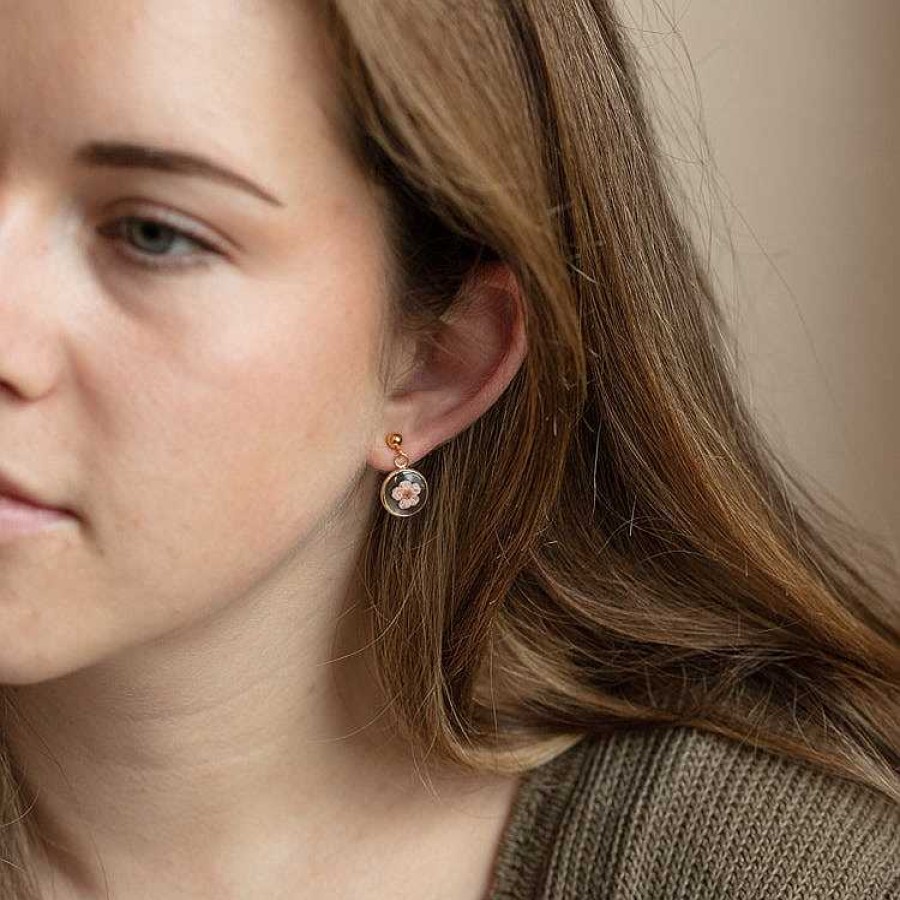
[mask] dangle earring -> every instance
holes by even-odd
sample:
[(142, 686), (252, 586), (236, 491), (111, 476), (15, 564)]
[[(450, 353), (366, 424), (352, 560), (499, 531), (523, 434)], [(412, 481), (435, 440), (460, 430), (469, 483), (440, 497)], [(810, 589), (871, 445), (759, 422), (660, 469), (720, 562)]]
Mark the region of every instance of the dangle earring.
[(402, 436), (398, 433), (392, 433), (386, 436), (386, 444), (397, 453), (394, 463), (398, 470), (387, 474), (382, 483), (380, 494), (381, 503), (390, 514), (399, 517), (408, 517), (422, 510), (428, 496), (428, 483), (420, 471), (409, 467), (409, 458), (401, 451)]

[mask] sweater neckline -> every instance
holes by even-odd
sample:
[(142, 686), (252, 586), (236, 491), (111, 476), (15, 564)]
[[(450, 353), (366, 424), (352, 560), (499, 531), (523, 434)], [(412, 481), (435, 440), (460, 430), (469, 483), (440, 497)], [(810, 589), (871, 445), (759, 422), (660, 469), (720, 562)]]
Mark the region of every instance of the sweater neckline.
[(553, 837), (559, 829), (582, 770), (589, 737), (584, 734), (577, 742), (553, 758), (525, 772), (515, 796), (499, 844), (487, 900), (514, 900), (531, 895), (534, 886), (549, 862), (549, 854), (554, 843)]

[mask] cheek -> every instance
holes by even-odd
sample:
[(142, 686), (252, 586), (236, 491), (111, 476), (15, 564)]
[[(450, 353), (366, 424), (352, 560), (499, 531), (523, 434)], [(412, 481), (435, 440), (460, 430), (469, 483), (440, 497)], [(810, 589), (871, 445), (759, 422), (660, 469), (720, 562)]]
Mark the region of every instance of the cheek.
[(330, 514), (360, 472), (378, 414), (380, 397), (374, 370), (374, 321), (335, 310), (328, 316), (318, 316), (314, 328), (258, 323), (244, 330), (240, 339), (210, 342), (175, 358), (140, 354), (138, 346), (122, 347), (132, 361), (128, 367), (116, 366), (117, 379), (105, 378), (95, 358), (93, 395), (96, 402), (85, 504), (87, 527), (33, 548), (50, 557), (29, 560), (22, 554), (0, 579), (5, 618), (16, 637), (17, 652), (0, 650), (0, 682), (26, 682), (63, 673), (201, 618), (250, 592)]
[(333, 506), (364, 462), (377, 396), (372, 362), (374, 325), (360, 315), (354, 320), (335, 309), (300, 328), (247, 329), (238, 345), (227, 348), (217, 341), (215, 353), (193, 357), (189, 366), (167, 368), (168, 380), (158, 377), (144, 408), (132, 407), (139, 417), (127, 434), (127, 448), (111, 449), (110, 468), (116, 468), (116, 456), (125, 461), (114, 482), (115, 503), (110, 512), (119, 558), (131, 560), (133, 577), (154, 581), (153, 570), (162, 571), (169, 589), (180, 593), (201, 580), (209, 593), (243, 587), (301, 539)]

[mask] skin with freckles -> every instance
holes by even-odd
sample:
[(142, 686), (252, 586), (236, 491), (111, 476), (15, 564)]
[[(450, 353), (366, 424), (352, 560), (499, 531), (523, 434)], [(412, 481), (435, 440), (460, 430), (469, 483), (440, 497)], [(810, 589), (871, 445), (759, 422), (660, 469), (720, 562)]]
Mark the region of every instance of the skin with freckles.
[[(394, 466), (384, 435), (399, 430), (412, 464), (473, 422), (498, 398), (521, 364), (525, 345), (516, 291), (500, 265), (481, 271), (481, 300), (455, 321), (425, 369), (381, 385), (376, 373), (388, 302), (380, 198), (351, 164), (326, 114), (336, 87), (317, 25), (299, 3), (282, 0), (91, 0), (0, 0), (0, 470), (74, 516), (49, 530), (0, 542), (0, 677), (21, 712), (8, 723), (10, 747), (37, 796), (33, 811), (46, 840), (40, 878), (47, 897), (210, 898), (326, 896), (481, 897), (516, 781), (433, 776), (438, 793), (426, 789), (405, 752), (378, 729), (380, 704), (357, 654), (331, 664), (338, 624), (353, 622), (361, 592), (353, 569), (382, 477)], [(238, 180), (164, 168), (162, 154), (78, 152), (93, 141), (198, 155), (240, 176)], [(392, 352), (401, 373), (415, 348), (399, 343)]]

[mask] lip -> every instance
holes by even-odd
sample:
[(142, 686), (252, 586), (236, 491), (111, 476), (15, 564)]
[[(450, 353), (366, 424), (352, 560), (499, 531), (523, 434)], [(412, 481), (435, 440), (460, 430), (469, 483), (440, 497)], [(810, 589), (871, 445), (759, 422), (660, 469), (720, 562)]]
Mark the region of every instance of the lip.
[(49, 505), (21, 486), (8, 476), (0, 471), (0, 539), (41, 530), (56, 523), (74, 518), (70, 510)]
[(41, 509), (50, 510), (63, 511), (62, 510), (44, 502), (34, 494), (20, 485), (0, 469), (0, 497), (6, 498), (20, 504), (24, 504)]

